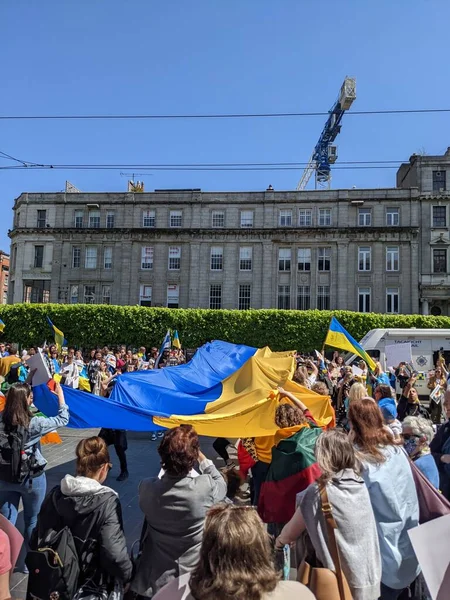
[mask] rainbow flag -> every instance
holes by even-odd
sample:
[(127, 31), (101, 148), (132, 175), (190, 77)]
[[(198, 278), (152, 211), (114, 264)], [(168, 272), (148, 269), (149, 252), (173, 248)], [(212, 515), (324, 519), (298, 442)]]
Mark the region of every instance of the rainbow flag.
[(344, 328), (334, 316), (331, 321), (324, 345), (348, 351), (358, 355), (365, 361), (371, 371), (375, 369), (376, 365), (374, 361), (366, 352), (362, 347)]

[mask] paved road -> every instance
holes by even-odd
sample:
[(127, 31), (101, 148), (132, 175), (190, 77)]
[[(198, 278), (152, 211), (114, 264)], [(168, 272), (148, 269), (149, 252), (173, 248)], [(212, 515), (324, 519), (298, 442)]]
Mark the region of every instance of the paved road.
[[(143, 518), (138, 506), (138, 484), (143, 478), (157, 475), (160, 469), (159, 456), (157, 452), (158, 442), (151, 442), (149, 433), (128, 433), (128, 439), (129, 445), (127, 454), (130, 476), (126, 482), (117, 482), (116, 478), (119, 473), (119, 462), (112, 446), (110, 450), (113, 467), (106, 483), (119, 493), (122, 506), (125, 532), (129, 549), (139, 536)], [(43, 453), (48, 461), (48, 465), (46, 470), (48, 490), (52, 489), (67, 473), (75, 474), (75, 449), (78, 442), (82, 438), (97, 434), (99, 430), (84, 430), (64, 429), (59, 431), (63, 441), (61, 445), (49, 445), (43, 447)], [(14, 573), (11, 583), (12, 598), (25, 598), (26, 586), (26, 577), (19, 573)], [(217, 456), (212, 448), (213, 438), (201, 438), (202, 449), (208, 458), (214, 459), (218, 467), (224, 466), (222, 460)], [(23, 524), (19, 516), (18, 527), (22, 530)]]

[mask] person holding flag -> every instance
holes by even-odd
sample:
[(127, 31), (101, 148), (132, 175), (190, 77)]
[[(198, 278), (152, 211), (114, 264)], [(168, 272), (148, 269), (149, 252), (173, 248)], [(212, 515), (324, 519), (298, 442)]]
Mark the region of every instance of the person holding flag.
[[(166, 358), (167, 354), (167, 352), (170, 352), (171, 346), (171, 340), (170, 329), (168, 329), (165, 337), (162, 343), (159, 354), (156, 360), (154, 368), (156, 369), (161, 368), (164, 366)], [(164, 364), (159, 364), (161, 363), (161, 359), (164, 359)]]

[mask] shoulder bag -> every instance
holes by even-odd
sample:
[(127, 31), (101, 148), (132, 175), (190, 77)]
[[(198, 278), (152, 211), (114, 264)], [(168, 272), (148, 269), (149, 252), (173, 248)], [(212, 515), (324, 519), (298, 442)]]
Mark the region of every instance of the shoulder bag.
[(450, 502), (444, 497), (442, 493), (433, 486), (412, 460), (408, 457), (417, 493), (419, 508), (419, 523), (423, 524), (440, 517), (450, 514)]
[[(315, 596), (317, 600), (352, 600), (352, 595), (345, 576), (342, 570), (339, 552), (336, 539), (335, 532), (337, 525), (332, 513), (332, 507), (329, 501), (325, 484), (318, 484), (321, 503), (321, 509), (325, 519), (327, 531), (328, 543), (328, 548), (334, 564), (336, 571), (319, 566), (313, 566), (312, 561), (303, 560), (299, 567), (297, 580), (309, 588)], [(320, 561), (316, 557), (313, 564), (320, 565)]]

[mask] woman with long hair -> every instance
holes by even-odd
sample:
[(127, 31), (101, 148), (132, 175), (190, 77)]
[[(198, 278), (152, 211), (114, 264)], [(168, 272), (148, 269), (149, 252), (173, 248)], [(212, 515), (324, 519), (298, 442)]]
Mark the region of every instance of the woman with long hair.
[(408, 530), (418, 525), (419, 517), (418, 499), (409, 461), (399, 442), (395, 441), (392, 432), (385, 426), (380, 408), (372, 399), (367, 398), (351, 403), (349, 409), (350, 437), (354, 444), (363, 467), (362, 476), (367, 486), (377, 525), (382, 564), (381, 589), (381, 600), (396, 600), (404, 590), (410, 587), (420, 572), (417, 560), (408, 535)]
[(24, 515), (24, 538), (27, 545), (36, 524), (37, 517), (46, 493), (46, 476), (44, 470), (47, 463), (40, 451), (40, 441), (41, 437), (58, 428), (67, 425), (69, 418), (69, 411), (64, 399), (64, 394), (61, 386), (57, 382), (55, 389), (59, 404), (58, 415), (54, 417), (33, 416), (30, 410), (32, 402), (32, 393), (31, 386), (27, 383), (14, 383), (8, 391), (4, 409), (0, 416), (0, 433), (6, 436), (23, 432), (24, 440), (24, 452), (21, 457), (21, 466), (24, 476), (21, 482), (12, 482), (6, 471), (0, 470), (0, 512), (15, 525), (17, 518), (20, 500), (22, 500)]
[(270, 540), (262, 522), (253, 508), (222, 504), (211, 508), (206, 517), (204, 533), (198, 564), (192, 573), (183, 575), (165, 587), (155, 596), (155, 600), (297, 600), (313, 600), (313, 596), (306, 587), (296, 582), (280, 581), (280, 577), (274, 568)]
[(290, 544), (297, 540), (306, 529), (317, 557), (322, 565), (328, 569), (335, 570), (328, 544), (327, 526), (323, 515), (320, 494), (320, 486), (325, 486), (337, 526), (336, 535), (342, 567), (351, 591), (353, 600), (378, 600), (380, 592), (381, 564), (376, 524), (367, 488), (360, 474), (361, 465), (351, 441), (343, 431), (332, 429), (321, 434), (316, 443), (315, 452), (317, 461), (322, 473), (317, 482), (313, 483), (297, 497), (298, 508), (290, 521), (284, 527), (276, 542), (276, 546), (281, 549), (285, 544)]
[[(121, 507), (117, 492), (104, 485), (111, 466), (108, 448), (104, 440), (98, 436), (80, 440), (76, 449), (76, 476), (66, 475), (58, 486), (51, 491), (43, 503), (31, 544), (31, 552), (27, 560), (31, 568), (33, 552), (44, 546), (46, 537), (50, 530), (59, 531), (68, 526), (73, 536), (78, 554), (81, 559), (80, 575), (77, 585), (81, 597), (86, 595), (100, 599), (113, 590), (115, 582), (125, 584), (130, 580), (132, 572), (132, 564), (128, 555), (125, 535), (123, 529)], [(29, 592), (33, 592), (33, 573), (30, 568)]]
[[(227, 484), (222, 476), (210, 460), (201, 452), (197, 433), (191, 425), (182, 425), (166, 431), (158, 449), (162, 470), (157, 478), (142, 480), (139, 489), (139, 506), (145, 517), (146, 530), (142, 543), (142, 551), (132, 585), (133, 591), (143, 596), (152, 597), (160, 588), (173, 579), (194, 569), (198, 561), (206, 513), (215, 504), (224, 500), (227, 492)], [(199, 474), (194, 468), (198, 464)]]

